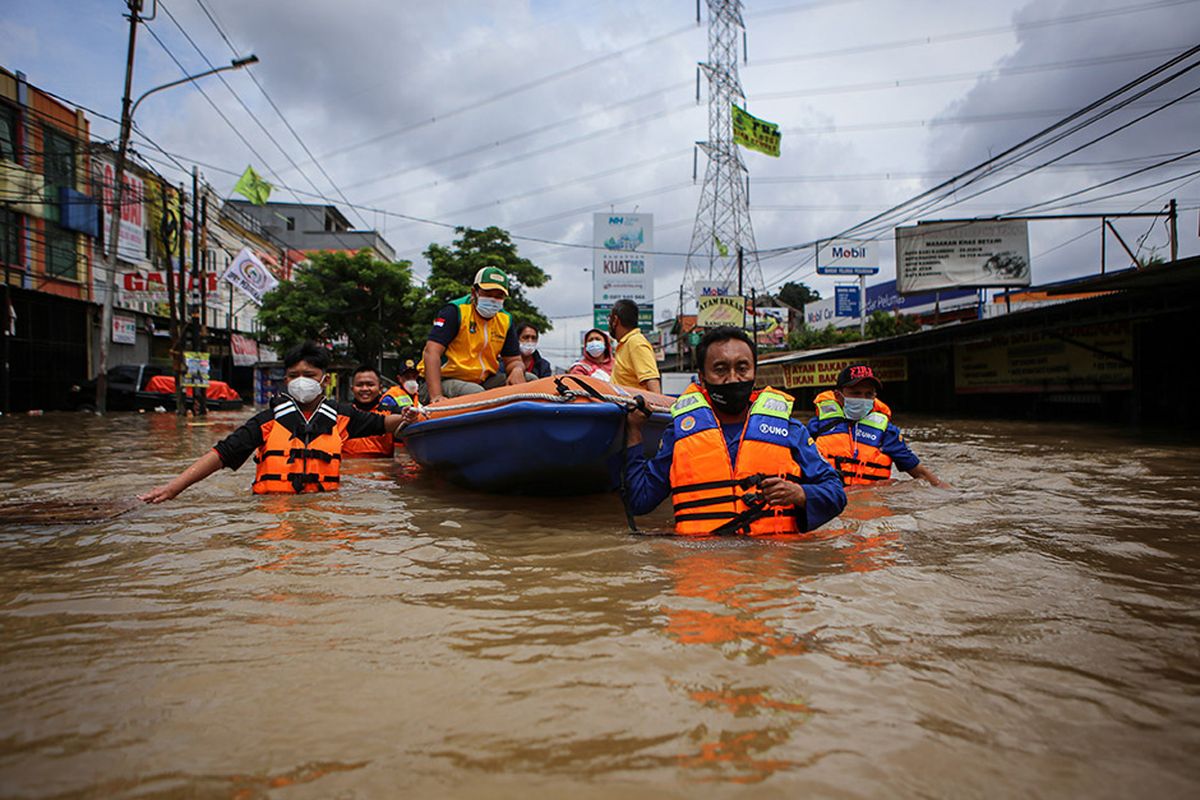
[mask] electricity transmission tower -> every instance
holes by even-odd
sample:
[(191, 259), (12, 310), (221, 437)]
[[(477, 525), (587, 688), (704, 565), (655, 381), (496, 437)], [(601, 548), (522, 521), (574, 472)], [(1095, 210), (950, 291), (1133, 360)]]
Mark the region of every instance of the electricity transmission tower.
[[(765, 290), (749, 212), (748, 173), (732, 134), (731, 107), (736, 101), (745, 101), (738, 71), (738, 40), (744, 41), (743, 0), (708, 0), (708, 61), (698, 64), (708, 81), (708, 140), (695, 143), (706, 154), (707, 164), (684, 276), (685, 291), (691, 295), (696, 281), (732, 283), (741, 294), (749, 294), (751, 288)], [(739, 250), (743, 255), (741, 273), (739, 277)]]

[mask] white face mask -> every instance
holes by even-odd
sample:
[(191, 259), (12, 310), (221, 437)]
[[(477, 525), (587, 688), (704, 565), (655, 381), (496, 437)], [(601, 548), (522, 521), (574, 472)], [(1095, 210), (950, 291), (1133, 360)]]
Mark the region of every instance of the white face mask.
[(846, 418), (855, 421), (861, 420), (869, 414), (873, 409), (875, 400), (872, 398), (857, 398), (845, 397), (843, 403), (843, 408)]
[(477, 312), (483, 317), (489, 319), (493, 317), (503, 309), (504, 304), (504, 300), (488, 297), (480, 296), (476, 298), (475, 305)]
[(408, 380), (403, 383), (403, 387), (408, 393), (413, 394), (418, 393), (419, 385), (417, 380)]
[(519, 347), (520, 351), (523, 356), (528, 356), (533, 354), (537, 348), (537, 342), (520, 342)]
[(586, 343), (585, 347), (586, 353), (594, 358), (600, 358), (605, 351), (605, 344), (601, 341), (593, 340)]
[(322, 394), (322, 388), (321, 383), (316, 380), (309, 377), (299, 377), (290, 381), (287, 385), (287, 392), (294, 400), (303, 405), (311, 402)]

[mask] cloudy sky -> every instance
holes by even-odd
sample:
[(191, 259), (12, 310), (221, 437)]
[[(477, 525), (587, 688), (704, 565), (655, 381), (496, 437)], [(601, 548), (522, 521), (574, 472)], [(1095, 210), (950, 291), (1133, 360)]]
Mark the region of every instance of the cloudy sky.
[[(520, 249), (554, 277), (533, 299), (557, 321), (542, 347), (553, 360), (577, 353), (578, 331), (591, 322), (591, 214), (613, 210), (654, 214), (657, 256), (656, 316), (674, 312), (702, 184), (693, 181), (693, 143), (707, 136), (707, 112), (695, 99), (695, 65), (706, 58), (707, 28), (696, 24), (696, 0), (442, 0), (430, 4), (401, 0), (159, 0), (157, 18), (138, 31), (134, 93), (251, 52), (262, 61), (244, 70), (159, 93), (139, 107), (136, 126), (174, 159), (226, 193), (248, 163), (279, 187), (272, 199), (336, 203), (358, 227), (378, 228), (419, 274), (427, 271), (421, 252), (432, 242), (449, 243), (453, 225), (498, 225), (521, 237)], [(740, 68), (749, 110), (783, 128), (781, 158), (743, 152), (751, 177), (751, 211), (758, 249), (769, 252), (834, 235), (993, 156), (1200, 42), (1200, 0), (745, 0), (748, 59)], [(1200, 155), (1180, 156), (1200, 146), (1200, 69), (1195, 69), (1005, 171), (957, 192), (909, 221), (1006, 213), (1042, 203), (1033, 213), (1148, 211), (1179, 200), (1181, 255), (1199, 252)], [(128, 30), (122, 0), (0, 0), (0, 64), (26, 73), (30, 82), (98, 112), (118, 117)], [(1033, 221), (1029, 223), (1035, 283), (1099, 271), (1099, 221)], [(809, 248), (785, 251), (759, 262), (767, 288), (800, 279), (829, 296), (835, 280), (813, 274)], [(1116, 225), (1129, 245), (1164, 254), (1167, 240), (1163, 222), (1132, 218)], [(1148, 113), (1144, 120), (1009, 184), (973, 195)], [(178, 166), (139, 136), (136, 151), (166, 175), (178, 176)], [(881, 281), (895, 277), (891, 228), (880, 231)], [(93, 117), (96, 137), (115, 137), (115, 125)], [(1110, 269), (1125, 266), (1115, 241), (1109, 240)], [(1104, 186), (1052, 204), (1053, 198), (1107, 182)]]

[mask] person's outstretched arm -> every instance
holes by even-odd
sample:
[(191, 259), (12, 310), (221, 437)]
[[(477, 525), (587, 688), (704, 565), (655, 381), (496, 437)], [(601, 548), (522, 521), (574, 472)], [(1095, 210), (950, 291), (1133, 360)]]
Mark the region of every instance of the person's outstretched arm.
[(192, 485), (206, 478), (221, 468), (223, 464), (216, 450), (210, 449), (176, 477), (170, 481), (137, 497), (144, 502), (156, 504), (173, 498)]

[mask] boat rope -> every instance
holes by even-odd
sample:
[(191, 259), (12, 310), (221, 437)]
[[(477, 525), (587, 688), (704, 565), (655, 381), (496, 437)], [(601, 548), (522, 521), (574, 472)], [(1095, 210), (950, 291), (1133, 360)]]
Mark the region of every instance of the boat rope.
[[(529, 392), (510, 394), (480, 400), (464, 402), (441, 406), (422, 406), (418, 411), (422, 416), (430, 418), (442, 411), (448, 412), (492, 407), (509, 403), (528, 400), (558, 403), (566, 403), (582, 399), (595, 399), (614, 403), (626, 409), (639, 407), (636, 397), (601, 393), (589, 387), (596, 394), (578, 392), (564, 387), (558, 394)], [(664, 413), (669, 412), (670, 407), (647, 403), (643, 402), (650, 411)]]

